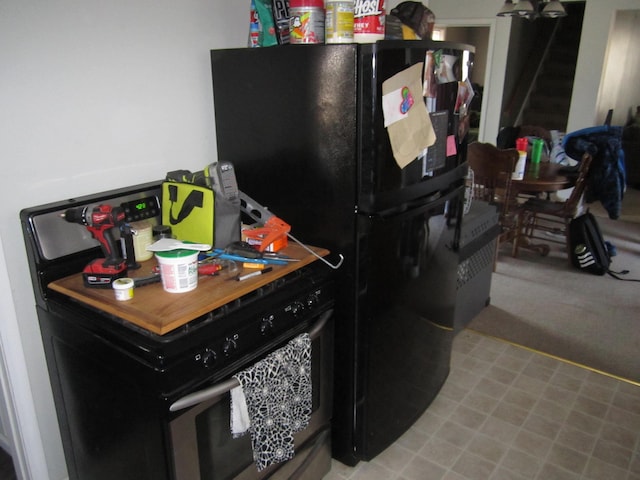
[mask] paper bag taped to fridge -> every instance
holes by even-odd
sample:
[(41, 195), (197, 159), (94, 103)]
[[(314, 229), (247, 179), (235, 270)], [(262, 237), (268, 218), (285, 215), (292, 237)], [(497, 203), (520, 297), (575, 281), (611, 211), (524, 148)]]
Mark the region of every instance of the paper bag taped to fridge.
[(383, 82), (382, 87), (382, 102), (385, 126), (387, 128), (394, 157), (398, 165), (403, 168), (416, 158), (427, 148), (435, 143), (436, 137), (429, 115), (422, 97), (422, 77), (423, 63), (419, 63), (408, 68)]

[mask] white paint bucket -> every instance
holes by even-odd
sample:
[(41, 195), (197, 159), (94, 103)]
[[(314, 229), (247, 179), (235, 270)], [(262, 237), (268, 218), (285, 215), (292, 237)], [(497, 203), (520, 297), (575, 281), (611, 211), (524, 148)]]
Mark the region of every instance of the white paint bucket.
[(191, 291), (197, 287), (198, 277), (198, 251), (181, 249), (158, 252), (155, 255), (158, 262), (163, 287), (165, 291), (172, 293), (181, 293)]

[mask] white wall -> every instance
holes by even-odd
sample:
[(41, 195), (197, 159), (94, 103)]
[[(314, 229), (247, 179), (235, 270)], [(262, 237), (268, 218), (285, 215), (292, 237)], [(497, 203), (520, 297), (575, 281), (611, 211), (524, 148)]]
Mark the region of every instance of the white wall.
[[(587, 0), (580, 47), (575, 74), (577, 80), (574, 85), (570, 112), (568, 122), (568, 131), (572, 131), (602, 123), (608, 109), (614, 107), (603, 101), (603, 78), (607, 73), (607, 53), (608, 41), (611, 35), (617, 13), (622, 10), (640, 10), (640, 0)], [(634, 44), (633, 51), (629, 53), (637, 64), (638, 60), (638, 47)], [(607, 88), (624, 88), (619, 82), (615, 84), (610, 84)], [(635, 78), (635, 99), (638, 95), (637, 90), (638, 79)]]
[(636, 107), (640, 105), (640, 87), (637, 82), (640, 77), (640, 10), (624, 11), (617, 11), (611, 30), (610, 40), (606, 55), (604, 75), (600, 88), (600, 94), (598, 103), (597, 119), (604, 119), (609, 109), (614, 109), (612, 125), (624, 125), (636, 114)]
[(222, 0), (117, 0), (106, 2), (98, 0), (3, 0), (0, 4), (0, 153), (3, 181), (0, 206), (0, 281), (1, 314), (0, 341), (11, 388), (9, 403), (14, 405), (21, 435), (15, 439), (17, 453), (24, 452), (29, 462), (18, 467), (24, 477), (36, 480), (66, 478), (66, 473), (44, 360), (18, 214), (21, 208), (56, 200), (162, 178), (166, 171), (178, 168), (200, 169), (216, 157), (209, 49), (246, 46), (250, 2)]
[[(21, 477), (38, 480), (64, 478), (66, 473), (44, 360), (18, 214), (23, 207), (161, 178), (166, 171), (178, 168), (199, 169), (216, 157), (209, 57), (209, 49), (246, 45), (249, 0), (112, 0), (3, 0), (0, 4), (0, 150), (3, 178), (0, 208), (0, 344), (9, 389), (7, 403), (14, 408), (12, 429)], [(431, 0), (429, 4), (439, 23), (491, 26), (486, 85), (490, 86), (483, 108), (487, 113), (484, 136), (490, 142), (497, 134), (511, 20), (493, 17), (503, 0)], [(605, 46), (615, 9), (640, 9), (640, 0), (589, 0), (585, 14), (584, 39), (578, 61), (578, 77), (569, 120), (570, 130), (596, 123), (600, 73), (605, 63)], [(400, 0), (390, 0), (390, 9)]]

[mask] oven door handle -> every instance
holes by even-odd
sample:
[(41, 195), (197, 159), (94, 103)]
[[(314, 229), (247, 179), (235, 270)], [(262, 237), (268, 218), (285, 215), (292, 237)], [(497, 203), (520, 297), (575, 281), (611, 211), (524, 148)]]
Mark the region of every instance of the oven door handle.
[[(217, 397), (228, 392), (234, 388), (240, 386), (239, 381), (235, 378), (231, 378), (212, 386), (196, 392), (187, 395), (177, 400), (169, 406), (169, 410), (173, 412), (181, 410)], [(309, 336), (312, 341), (318, 337), (327, 322), (333, 313), (333, 308), (323, 313), (309, 331)]]

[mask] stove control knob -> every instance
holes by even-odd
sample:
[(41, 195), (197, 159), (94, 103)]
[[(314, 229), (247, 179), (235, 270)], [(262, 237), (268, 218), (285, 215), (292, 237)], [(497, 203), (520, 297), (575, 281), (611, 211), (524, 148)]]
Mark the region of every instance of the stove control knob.
[(272, 331), (274, 326), (273, 323), (275, 316), (272, 314), (268, 315), (266, 315), (262, 318), (260, 328), (260, 332), (264, 335)]
[(296, 301), (291, 304), (290, 309), (290, 310), (294, 317), (296, 317), (302, 314), (304, 309), (304, 307), (303, 303), (299, 301)]
[(237, 345), (238, 335), (236, 334), (231, 337), (227, 337), (223, 343), (223, 351), (226, 356), (229, 356), (233, 351), (237, 350)]
[(208, 368), (213, 366), (215, 364), (216, 358), (216, 354), (214, 350), (207, 348), (201, 355), (201, 361), (204, 366)]
[(306, 306), (310, 308), (313, 308), (318, 304), (319, 300), (319, 295), (316, 293), (313, 293), (309, 294), (306, 300)]

